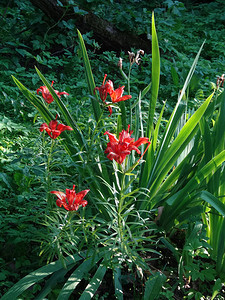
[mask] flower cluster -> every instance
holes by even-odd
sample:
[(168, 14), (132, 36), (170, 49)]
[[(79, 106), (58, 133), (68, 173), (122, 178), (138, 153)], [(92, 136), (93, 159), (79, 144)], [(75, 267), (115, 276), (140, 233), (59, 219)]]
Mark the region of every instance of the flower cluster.
[(138, 147), (143, 144), (147, 144), (150, 145), (149, 139), (145, 137), (141, 138), (139, 138), (136, 142), (133, 137), (132, 139), (131, 137), (131, 133), (132, 135), (133, 131), (129, 132), (130, 128), (130, 125), (128, 125), (128, 129), (126, 130), (121, 130), (123, 131), (119, 133), (119, 139), (117, 139), (115, 135), (110, 133), (107, 131), (103, 134), (107, 135), (106, 134), (108, 135), (110, 141), (108, 142), (107, 147), (104, 153), (108, 153), (107, 157), (111, 160), (115, 160), (118, 164), (122, 164), (126, 157), (126, 156), (130, 154), (132, 150), (134, 150), (139, 154), (141, 154), (140, 149), (139, 151)]
[[(124, 91), (125, 86), (122, 86), (114, 90), (113, 83), (111, 80), (108, 80), (105, 84), (105, 82), (107, 75), (108, 74), (105, 74), (102, 85), (100, 87), (96, 87), (93, 91), (98, 90), (99, 92), (100, 97), (104, 104), (108, 105), (111, 104), (106, 102), (105, 103), (108, 94), (110, 95), (112, 103), (114, 103), (127, 100), (133, 97), (130, 95), (126, 95), (122, 96)], [(112, 111), (112, 109), (109, 105), (108, 107), (108, 109), (111, 117)]]
[[(73, 185), (73, 189), (66, 189), (66, 194), (62, 192), (58, 191), (51, 191), (51, 193), (56, 195), (57, 197), (56, 205), (59, 207), (63, 206), (66, 210), (71, 211), (75, 210), (76, 212), (81, 204), (84, 208), (86, 206), (88, 202), (82, 198), (90, 191), (88, 190), (84, 190), (76, 194), (75, 189), (75, 185)], [(63, 124), (58, 124), (57, 118), (58, 116), (57, 114), (55, 120), (51, 120), (49, 124), (43, 123), (40, 128), (40, 132), (43, 132), (45, 130), (52, 139), (56, 139), (63, 131), (68, 130), (74, 130), (71, 127)], [(37, 88), (37, 93), (38, 95), (41, 90), (43, 97), (48, 104), (52, 103), (54, 100), (47, 87), (45, 86), (41, 86), (38, 90)], [(62, 94), (66, 95), (70, 95), (68, 93), (64, 92), (59, 92), (56, 90), (54, 90), (58, 97), (60, 98)], [(54, 82), (52, 81), (51, 87), (52, 86)]]
[(61, 207), (63, 206), (66, 210), (71, 211), (77, 211), (80, 205), (82, 205), (84, 208), (88, 203), (87, 201), (83, 199), (85, 196), (89, 191), (88, 189), (86, 190), (84, 190), (76, 194), (75, 189), (75, 185), (73, 185), (73, 189), (66, 189), (66, 194), (62, 192), (58, 191), (51, 191), (51, 193), (56, 195), (57, 197), (56, 205), (59, 207)]
[[(38, 95), (40, 91), (41, 92), (44, 99), (48, 104), (52, 103), (54, 100), (47, 87), (46, 86), (42, 86), (37, 89), (37, 93)], [(54, 90), (54, 91), (60, 99), (61, 95), (69, 95), (68, 93), (64, 92), (60, 92), (56, 90)], [(51, 86), (53, 86), (54, 81), (52, 81)]]
[[(110, 160), (115, 160), (118, 164), (122, 164), (127, 156), (134, 150), (139, 154), (142, 152), (137, 148), (143, 144), (148, 144), (144, 152), (139, 160), (143, 157), (144, 154), (147, 150), (150, 144), (149, 138), (144, 137), (140, 138), (136, 141), (131, 136), (133, 131), (130, 132), (130, 126), (129, 124), (127, 130), (123, 130), (119, 134), (119, 139), (113, 134), (107, 131), (103, 135), (108, 135), (109, 139), (105, 152)], [(87, 201), (83, 199), (90, 190), (84, 190), (76, 194), (75, 189), (75, 185), (73, 185), (73, 189), (66, 189), (66, 193), (58, 191), (51, 191), (51, 193), (56, 195), (57, 197), (56, 205), (59, 207), (63, 206), (66, 210), (70, 211), (77, 210), (81, 204), (84, 208), (87, 204)], [(114, 90), (113, 84), (111, 80), (109, 80), (105, 83), (107, 75), (106, 73), (104, 77), (103, 83), (100, 87), (96, 87), (94, 91), (97, 90), (99, 91), (100, 97), (104, 104), (110, 104), (105, 102), (108, 94), (110, 95), (112, 103), (123, 101), (131, 98), (133, 96), (129, 95), (122, 96), (124, 91), (124, 85)], [(40, 128), (40, 132), (43, 132), (45, 130), (52, 139), (56, 139), (63, 131), (68, 130), (74, 130), (71, 127), (63, 124), (58, 124), (57, 118), (58, 116), (57, 114), (55, 120), (51, 120), (49, 124), (43, 123)], [(41, 90), (43, 97), (47, 103), (51, 103), (54, 100), (46, 86), (43, 86), (36, 90), (38, 94)], [(58, 96), (64, 94), (68, 95), (68, 93), (55, 91)], [(108, 108), (111, 116), (112, 112), (112, 108), (109, 105)]]

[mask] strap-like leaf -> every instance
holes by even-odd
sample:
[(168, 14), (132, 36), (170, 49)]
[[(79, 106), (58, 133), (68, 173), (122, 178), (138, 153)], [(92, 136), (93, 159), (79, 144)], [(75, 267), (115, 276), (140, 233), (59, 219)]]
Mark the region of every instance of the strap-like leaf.
[(205, 201), (209, 204), (220, 214), (224, 216), (225, 216), (225, 204), (224, 204), (216, 197), (207, 191), (202, 191), (199, 195), (199, 197)]
[[(12, 287), (1, 299), (2, 300), (14, 300), (26, 290), (34, 284), (38, 282), (44, 278), (59, 270), (63, 268), (61, 261), (57, 261), (49, 264), (43, 267), (42, 267), (26, 276), (23, 278)], [(71, 257), (67, 257), (65, 263), (68, 267), (70, 264), (74, 264), (78, 261), (81, 260), (81, 256), (77, 254)]]
[(86, 275), (87, 275), (91, 268), (97, 263), (101, 256), (97, 255), (90, 257), (83, 262), (71, 275), (63, 287), (57, 299), (58, 300), (64, 300), (68, 299), (71, 294), (80, 282), (84, 277)]
[(195, 134), (196, 132), (196, 126), (197, 126), (207, 107), (210, 102), (213, 95), (212, 93), (208, 98), (195, 113), (187, 122), (183, 127), (177, 137), (164, 155), (159, 164), (157, 167), (154, 184), (151, 187), (151, 191), (152, 195), (154, 195), (157, 189), (163, 181), (163, 180), (166, 176), (175, 163), (179, 156), (188, 144)]
[[(195, 197), (190, 197), (190, 193), (197, 191), (198, 189), (207, 177), (212, 175), (221, 165), (225, 160), (225, 150), (219, 154), (211, 160), (201, 169), (197, 172), (193, 178), (189, 180), (189, 181), (184, 188), (175, 194), (166, 201), (167, 204), (164, 208), (160, 221), (161, 225), (168, 230), (173, 224), (176, 217), (179, 216), (182, 211), (186, 208), (189, 203), (190, 206), (191, 200), (195, 200)], [(218, 210), (220, 208), (222, 213), (223, 211), (222, 206), (217, 206)]]
[(101, 263), (97, 270), (94, 276), (89, 283), (79, 299), (80, 300), (88, 300), (92, 298), (99, 287), (102, 281), (107, 269), (105, 268), (107, 267), (102, 264)]
[(117, 267), (117, 268), (114, 269), (113, 275), (114, 279), (115, 293), (116, 299), (121, 300), (123, 300), (123, 292), (120, 278), (121, 276), (121, 269)]
[(56, 285), (64, 279), (64, 277), (69, 270), (74, 266), (72, 265), (69, 266), (71, 267), (64, 269), (66, 268), (61, 269), (58, 271), (53, 273), (53, 274), (46, 282), (44, 287), (41, 291), (37, 297), (35, 297), (35, 300), (42, 300), (53, 290)]
[(94, 110), (94, 115), (97, 122), (99, 121), (102, 113), (99, 103), (97, 94), (95, 92), (94, 94), (95, 84), (90, 63), (86, 49), (84, 41), (81, 34), (79, 30), (77, 30), (78, 34), (78, 37), (84, 65), (85, 73), (87, 81), (89, 92), (93, 97), (91, 98), (93, 110)]
[(147, 133), (146, 133), (149, 138), (151, 138), (151, 132), (152, 134), (154, 116), (156, 104), (158, 96), (159, 85), (160, 75), (160, 57), (158, 41), (155, 24), (154, 15), (154, 11), (152, 14), (152, 73), (151, 78), (152, 76), (151, 95), (151, 99), (149, 107), (149, 113), (147, 129)]
[[(199, 50), (193, 63), (186, 79), (183, 87), (179, 95), (177, 103), (167, 125), (166, 130), (159, 148), (155, 161), (153, 165), (149, 170), (150, 174), (147, 176), (142, 176), (142, 178), (146, 178), (147, 177), (149, 178), (148, 182), (145, 186), (149, 188), (151, 184), (155, 179), (155, 171), (158, 167), (159, 164), (163, 165), (162, 164), (161, 158), (164, 157), (164, 154), (170, 142), (179, 120), (178, 116), (181, 114), (182, 116), (181, 110), (182, 112), (182, 104), (181, 102), (185, 93), (187, 87), (192, 77), (196, 67), (201, 51), (203, 47), (204, 43), (203, 43)], [(151, 112), (152, 116), (151, 118), (153, 118), (154, 114), (155, 113)], [(148, 165), (148, 161), (146, 161), (147, 166)]]

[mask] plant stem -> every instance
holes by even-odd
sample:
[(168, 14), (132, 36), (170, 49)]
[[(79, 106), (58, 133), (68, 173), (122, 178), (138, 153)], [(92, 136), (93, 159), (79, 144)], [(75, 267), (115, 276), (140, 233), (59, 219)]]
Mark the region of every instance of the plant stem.
[(119, 242), (123, 251), (124, 248), (123, 239), (123, 231), (122, 216), (121, 216), (123, 205), (123, 192), (125, 184), (125, 170), (122, 175), (121, 186), (120, 194), (119, 197), (118, 212), (117, 216), (118, 224), (118, 228)]
[[(129, 67), (128, 78), (127, 83), (128, 81), (128, 94), (129, 96), (131, 92), (130, 89), (130, 80), (131, 72), (132, 64), (130, 63)], [(131, 101), (129, 101), (129, 122), (128, 125), (129, 123), (132, 127), (132, 116)]]
[(50, 169), (52, 157), (53, 149), (55, 144), (55, 140), (53, 138), (51, 141), (51, 145), (48, 156), (46, 168), (46, 182), (47, 198), (47, 204), (49, 209), (52, 209), (53, 205), (49, 192), (51, 184), (51, 178)]

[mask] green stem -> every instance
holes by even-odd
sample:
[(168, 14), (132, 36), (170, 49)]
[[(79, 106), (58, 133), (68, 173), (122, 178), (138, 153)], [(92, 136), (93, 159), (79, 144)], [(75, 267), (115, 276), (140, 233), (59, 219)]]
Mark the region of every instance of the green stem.
[(123, 170), (122, 178), (121, 183), (121, 187), (119, 199), (118, 212), (119, 213), (121, 213), (123, 204), (123, 192), (125, 185), (125, 175), (126, 177), (125, 172), (125, 170)]
[[(129, 67), (128, 78), (127, 83), (128, 81), (128, 94), (129, 96), (131, 92), (130, 87), (130, 80), (131, 72), (132, 64), (130, 63)], [(132, 116), (131, 105), (131, 101), (129, 101), (129, 123), (132, 127)]]
[(51, 184), (51, 177), (50, 170), (53, 151), (54, 145), (55, 145), (55, 141), (53, 138), (51, 141), (51, 145), (48, 156), (46, 170), (46, 182), (47, 188), (46, 186), (47, 194), (47, 204), (49, 209), (51, 209), (53, 208), (53, 204), (49, 192)]
[(123, 200), (123, 192), (125, 185), (125, 172), (123, 172), (122, 177), (121, 184), (121, 188), (119, 198), (118, 211), (117, 215), (118, 227), (119, 243), (120, 243), (122, 249), (124, 248), (123, 241), (123, 231), (122, 216)]

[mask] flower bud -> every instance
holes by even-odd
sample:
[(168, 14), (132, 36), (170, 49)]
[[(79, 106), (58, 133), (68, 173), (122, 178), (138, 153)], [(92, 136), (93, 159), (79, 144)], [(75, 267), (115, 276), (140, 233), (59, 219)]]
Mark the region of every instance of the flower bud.
[(217, 83), (216, 81), (217, 88), (221, 86), (222, 88), (224, 83), (225, 78), (225, 74), (222, 74), (221, 77), (217, 77)]
[(135, 54), (132, 52), (130, 52), (128, 51), (130, 63), (133, 64), (135, 61)]
[(118, 66), (122, 71), (122, 58), (120, 56), (117, 66), (118, 64)]

